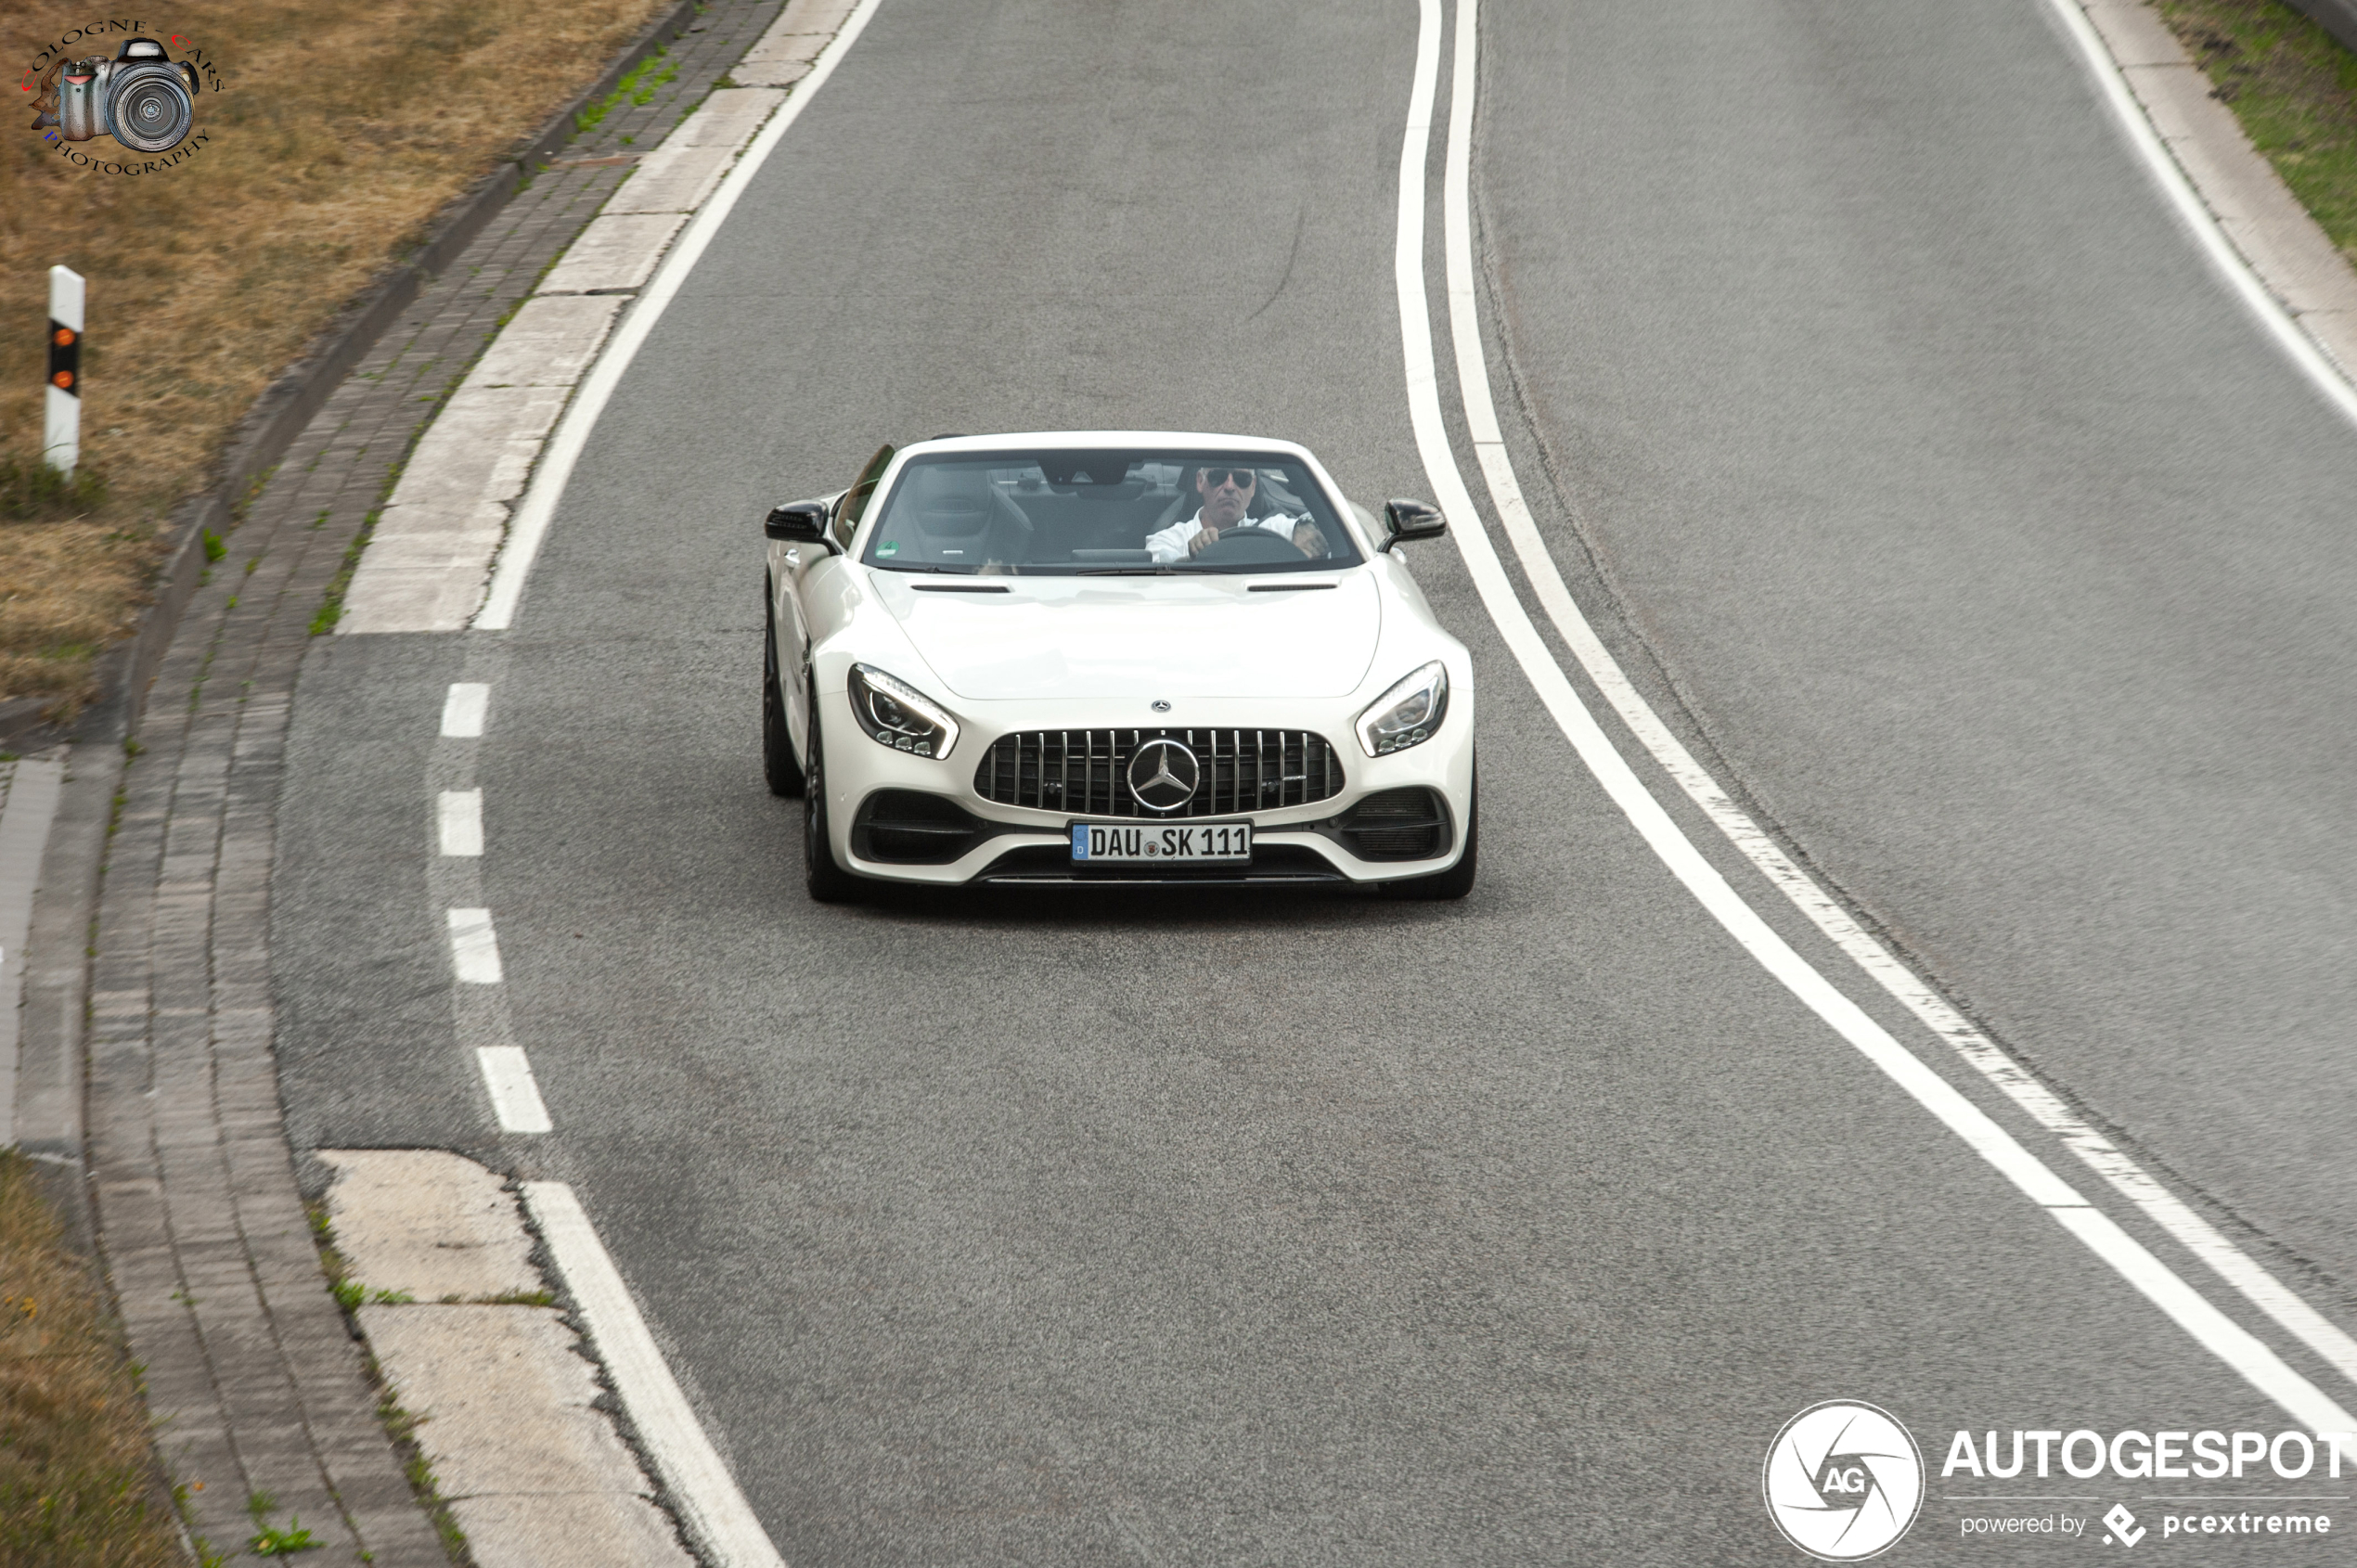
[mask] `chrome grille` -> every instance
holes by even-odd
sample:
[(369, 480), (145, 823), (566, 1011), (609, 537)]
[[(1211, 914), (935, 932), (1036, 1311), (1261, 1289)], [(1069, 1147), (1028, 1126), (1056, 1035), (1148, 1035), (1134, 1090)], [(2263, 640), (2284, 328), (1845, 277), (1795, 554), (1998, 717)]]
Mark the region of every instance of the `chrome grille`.
[[(985, 751), (975, 773), (975, 790), (985, 801), (1084, 816), (1159, 819), (1233, 816), (1315, 803), (1339, 794), (1346, 780), (1337, 751), (1320, 735), (1296, 729), (1161, 728), (1025, 731), (1001, 737)], [(1173, 813), (1150, 812), (1132, 796), (1126, 783), (1127, 765), (1140, 744), (1158, 739), (1178, 739), (1194, 752), (1203, 772), (1193, 799)]]

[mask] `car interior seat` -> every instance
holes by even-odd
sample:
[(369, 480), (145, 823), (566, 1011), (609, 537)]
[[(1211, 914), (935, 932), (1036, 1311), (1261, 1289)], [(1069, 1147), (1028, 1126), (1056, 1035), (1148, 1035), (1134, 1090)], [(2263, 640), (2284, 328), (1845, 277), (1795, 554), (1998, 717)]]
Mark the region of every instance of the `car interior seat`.
[(921, 541), (921, 559), (947, 565), (980, 566), (989, 561), (1019, 562), (1029, 559), (1032, 525), (1022, 510), (998, 489), (979, 469), (951, 464), (924, 464), (912, 478), (908, 504)]

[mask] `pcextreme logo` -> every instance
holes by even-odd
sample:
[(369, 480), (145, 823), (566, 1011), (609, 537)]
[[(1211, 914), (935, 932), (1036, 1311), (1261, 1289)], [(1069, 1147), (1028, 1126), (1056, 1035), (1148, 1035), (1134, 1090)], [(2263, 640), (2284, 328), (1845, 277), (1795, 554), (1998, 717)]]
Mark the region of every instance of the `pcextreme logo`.
[[(210, 135), (197, 125), (197, 104), (205, 94), (222, 91), (223, 81), (214, 61), (184, 34), (169, 33), (161, 41), (138, 19), (107, 19), (71, 28), (35, 56), (19, 75), (19, 91), (28, 96), (35, 115), (32, 127), (62, 159), (91, 172), (134, 175), (168, 171), (203, 148)], [(114, 142), (117, 153), (87, 146), (103, 137)]]
[(1848, 1562), (1872, 1558), (1903, 1538), (1920, 1512), (1925, 1492), (1925, 1463), (1913, 1438), (1900, 1422), (1878, 1407), (1853, 1401), (1827, 1401), (1809, 1407), (1787, 1421), (1772, 1442), (1763, 1467), (1763, 1493), (1771, 1518), (1790, 1544), (1820, 1561)]

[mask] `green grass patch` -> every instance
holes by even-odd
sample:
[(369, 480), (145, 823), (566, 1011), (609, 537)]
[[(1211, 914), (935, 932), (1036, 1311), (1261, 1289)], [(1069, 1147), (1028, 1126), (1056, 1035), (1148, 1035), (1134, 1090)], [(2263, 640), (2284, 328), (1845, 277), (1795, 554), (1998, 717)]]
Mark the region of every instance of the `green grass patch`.
[(2357, 263), (2357, 56), (2315, 22), (2282, 0), (2158, 0), (2158, 11), (2213, 83), (2212, 96), (2231, 108), (2245, 132), (2346, 257)]
[(676, 64), (667, 58), (667, 50), (659, 45), (654, 52), (623, 75), (611, 94), (584, 107), (576, 115), (577, 131), (585, 135), (595, 129), (608, 114), (626, 100), (641, 107), (650, 102), (661, 85), (676, 79)]
[(98, 508), (108, 500), (109, 487), (101, 471), (84, 464), (69, 476), (42, 460), (9, 456), (0, 458), (0, 520), (18, 521), (49, 521), (74, 519)]

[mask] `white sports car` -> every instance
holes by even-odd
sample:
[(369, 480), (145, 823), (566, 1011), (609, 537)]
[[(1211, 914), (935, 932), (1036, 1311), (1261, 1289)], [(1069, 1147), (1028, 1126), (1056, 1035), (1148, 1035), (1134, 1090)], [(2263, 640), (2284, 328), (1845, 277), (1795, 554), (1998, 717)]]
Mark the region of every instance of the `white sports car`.
[(1475, 882), (1477, 830), (1472, 667), (1465, 649), (1439, 626), (1394, 546), (1443, 533), (1441, 514), (1419, 501), (1391, 501), (1384, 524), (1345, 499), (1310, 453), (1286, 442), (1157, 432), (1057, 432), (941, 438), (878, 453), (841, 495), (776, 507), (767, 516), (763, 742), (769, 788), (804, 796), (808, 890), (825, 902), (857, 895), (863, 879), (915, 883), (1377, 883), (1408, 897), (1461, 898)]

